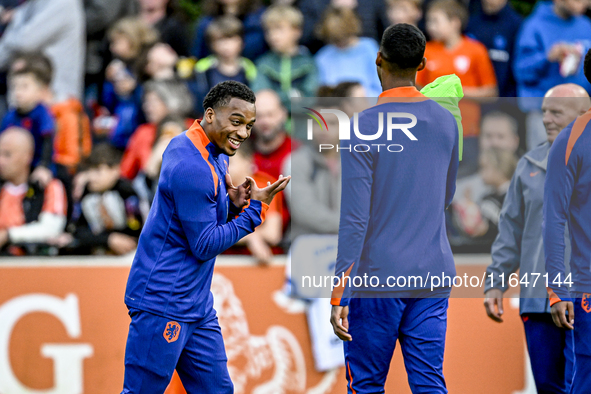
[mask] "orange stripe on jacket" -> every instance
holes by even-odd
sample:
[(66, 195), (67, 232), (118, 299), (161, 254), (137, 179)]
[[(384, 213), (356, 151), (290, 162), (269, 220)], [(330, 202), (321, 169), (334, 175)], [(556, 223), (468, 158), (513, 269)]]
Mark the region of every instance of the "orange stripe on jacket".
[(557, 303), (562, 301), (555, 293), (552, 289), (548, 287), (547, 290), (547, 291), (549, 295), (549, 302), (550, 306), (552, 306)]
[(389, 89), (381, 93), (378, 98), (377, 105), (392, 102), (419, 102), (424, 101), (429, 99), (418, 91), (415, 86), (403, 86), (405, 87), (400, 87)]
[(349, 362), (347, 362), (347, 367), (350, 380), (349, 387), (351, 390), (353, 394), (356, 394), (356, 392), (354, 388), (353, 387), (353, 379), (350, 368)]
[(571, 154), (575, 144), (579, 138), (582, 134), (587, 125), (591, 119), (591, 110), (582, 115), (578, 117), (573, 125), (568, 141), (566, 150), (565, 161), (565, 165), (567, 165)]
[(188, 138), (192, 141), (195, 146), (199, 151), (206, 162), (209, 166), (213, 177), (214, 185), (215, 195), (217, 195), (217, 188), (219, 180), (218, 176), (213, 166), (209, 161), (209, 151), (205, 148), (210, 142), (208, 138), (200, 124), (201, 119), (197, 119), (193, 124), (188, 130), (186, 134)]
[[(339, 306), (345, 289), (345, 280), (343, 279), (339, 285), (339, 286), (334, 288), (332, 293), (331, 304), (335, 306)], [(341, 278), (348, 277), (355, 263), (354, 264), (354, 261)]]
[[(266, 212), (268, 211), (270, 206), (267, 204), (261, 201), (261, 212), (260, 214), (261, 222), (259, 225), (259, 226), (263, 224), (265, 220), (266, 216)], [(242, 208), (242, 212), (243, 211), (250, 206), (250, 200), (248, 200), (246, 205)], [(239, 216), (237, 215), (235, 218), (236, 218)]]

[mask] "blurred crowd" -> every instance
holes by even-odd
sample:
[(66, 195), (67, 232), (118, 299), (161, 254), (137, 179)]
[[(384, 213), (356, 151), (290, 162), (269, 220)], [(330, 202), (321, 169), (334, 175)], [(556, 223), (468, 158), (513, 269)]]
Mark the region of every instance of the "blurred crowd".
[[(251, 253), (259, 263), (268, 263), (273, 254), (286, 251), (294, 237), (304, 234), (337, 234), (340, 199), (340, 161), (335, 151), (317, 152), (291, 129), (291, 98), (308, 97), (356, 98), (377, 97), (381, 90), (374, 63), (381, 33), (394, 22), (418, 25), (428, 36), (426, 69), (416, 75), (419, 88), (439, 77), (454, 73), (461, 78), (465, 97), (460, 103), (464, 136), (464, 158), (461, 164), (455, 203), (447, 214), (450, 240), (455, 251), (490, 252), (503, 199), (520, 156), (545, 140), (549, 123), (541, 107), (541, 99), (552, 86), (571, 82), (591, 91), (582, 71), (582, 58), (591, 45), (591, 29), (586, 0), (537, 1), (529, 15), (521, 15), (505, 0), (264, 0), (200, 0), (200, 17), (190, 22), (175, 0), (0, 0), (0, 241), (1, 255), (124, 254), (134, 250), (158, 183), (162, 155), (170, 139), (186, 130), (203, 112), (202, 101), (209, 89), (221, 81), (234, 80), (248, 84), (257, 95), (257, 120), (250, 140), (231, 158), (230, 172), (235, 185), (251, 175), (261, 186), (285, 173), (298, 178), (298, 199), (280, 194), (269, 210), (265, 223), (228, 253)], [(351, 101), (336, 98), (333, 106), (351, 114), (357, 111)], [(315, 137), (328, 141), (339, 137), (315, 133)]]

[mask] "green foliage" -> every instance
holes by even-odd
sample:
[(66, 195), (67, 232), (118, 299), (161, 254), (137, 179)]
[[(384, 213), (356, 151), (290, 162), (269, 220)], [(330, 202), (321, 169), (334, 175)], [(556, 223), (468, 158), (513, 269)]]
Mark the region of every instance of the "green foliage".
[(188, 22), (194, 22), (198, 19), (202, 12), (201, 7), (201, 2), (197, 0), (178, 0), (178, 8), (180, 12)]
[(536, 0), (510, 0), (510, 3), (515, 10), (520, 14), (524, 16), (528, 16), (531, 12), (532, 11), (534, 6), (535, 6)]

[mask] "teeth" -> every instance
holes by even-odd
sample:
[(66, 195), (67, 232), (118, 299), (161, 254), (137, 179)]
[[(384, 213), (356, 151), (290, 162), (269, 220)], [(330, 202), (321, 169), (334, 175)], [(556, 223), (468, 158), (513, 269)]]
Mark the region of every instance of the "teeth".
[(230, 138), (229, 139), (229, 140), (233, 145), (240, 146), (241, 142), (237, 140)]

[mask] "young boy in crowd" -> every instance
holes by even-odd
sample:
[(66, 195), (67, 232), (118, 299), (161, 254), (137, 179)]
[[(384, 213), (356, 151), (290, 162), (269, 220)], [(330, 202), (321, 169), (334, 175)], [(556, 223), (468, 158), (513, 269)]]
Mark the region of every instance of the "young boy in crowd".
[(485, 46), (477, 41), (464, 36), (462, 32), (467, 23), (468, 13), (464, 6), (455, 0), (437, 0), (428, 7), (426, 27), (431, 39), (426, 46), (425, 55), (427, 62), (425, 69), (417, 73), (417, 84), (423, 86), (444, 75), (457, 74), (461, 81), (465, 97), (493, 97), (497, 95), (497, 85), (494, 71)]
[[(85, 112), (82, 104), (77, 98), (73, 97), (61, 102), (56, 102), (47, 77), (40, 81), (42, 91), (40, 95), (55, 120), (55, 131), (53, 139), (53, 164), (52, 169), (57, 178), (61, 180), (65, 187), (69, 198), (72, 178), (75, 173), (80, 162), (90, 154), (92, 143), (92, 138), (90, 130), (90, 122)], [(53, 75), (53, 70), (51, 62), (46, 56), (40, 53), (23, 53), (16, 57), (11, 66), (11, 73), (15, 73), (28, 68), (34, 68), (41, 74), (47, 76)], [(68, 199), (69, 208), (72, 201)]]
[(195, 66), (195, 75), (189, 86), (196, 100), (196, 110), (199, 115), (203, 113), (202, 103), (205, 96), (213, 86), (223, 81), (232, 80), (240, 82), (250, 86), (257, 74), (256, 68), (253, 62), (241, 55), (243, 48), (243, 26), (239, 19), (233, 16), (227, 15), (215, 19), (208, 27), (206, 31), (207, 40), (213, 54), (198, 61)]
[(316, 53), (315, 57), (319, 78), (319, 84), (324, 85), (334, 86), (342, 82), (358, 82), (362, 84), (369, 97), (377, 97), (382, 91), (375, 64), (376, 55), (379, 50), (379, 45), (374, 39), (366, 37), (360, 37), (362, 30), (361, 22), (353, 10), (349, 8), (339, 8), (332, 5), (326, 9), (321, 23), (318, 27), (317, 35), (327, 44)]
[(315, 63), (307, 48), (297, 45), (302, 35), (303, 15), (299, 10), (291, 6), (285, 5), (273, 5), (266, 10), (262, 17), (262, 21), (267, 42), (271, 49), (257, 60), (257, 76), (252, 85), (253, 91), (257, 92), (264, 89), (274, 90), (280, 96), (283, 106), (290, 109), (290, 97), (313, 97), (318, 87), (317, 71)]
[(387, 0), (386, 4), (387, 6), (387, 17), (391, 24), (405, 23), (417, 26), (423, 15), (422, 8), (423, 0)]
[(55, 130), (55, 123), (49, 108), (45, 105), (51, 81), (51, 70), (37, 62), (21, 62), (17, 61), (10, 70), (8, 78), (9, 82), (9, 101), (12, 107), (3, 118), (0, 127), (1, 132), (12, 126), (24, 128), (30, 132), (34, 139), (34, 153), (31, 165), (32, 171), (30, 180), (39, 182), (43, 186), (47, 186), (53, 177), (52, 169), (53, 147), (53, 137)]
[(436, 0), (428, 7), (426, 21), (426, 28), (432, 40), (427, 43), (424, 55), (427, 59), (426, 68), (417, 73), (416, 83), (421, 86), (425, 85), (444, 75), (455, 74), (460, 78), (465, 98), (460, 103), (464, 137), (475, 137), (479, 135), (480, 115), (480, 105), (474, 101), (467, 100), (467, 98), (494, 97), (498, 95), (497, 84), (494, 70), (485, 46), (477, 41), (467, 37), (462, 34), (468, 20), (468, 12), (462, 4), (455, 0)]
[(75, 204), (71, 222), (68, 226), (69, 233), (63, 233), (52, 242), (69, 253), (86, 254), (108, 251), (118, 255), (128, 253), (134, 250), (143, 224), (141, 201), (129, 181), (121, 178), (119, 164), (121, 157), (121, 152), (106, 143), (101, 143), (94, 148), (87, 162), (88, 167), (86, 170), (88, 182), (80, 200)]

